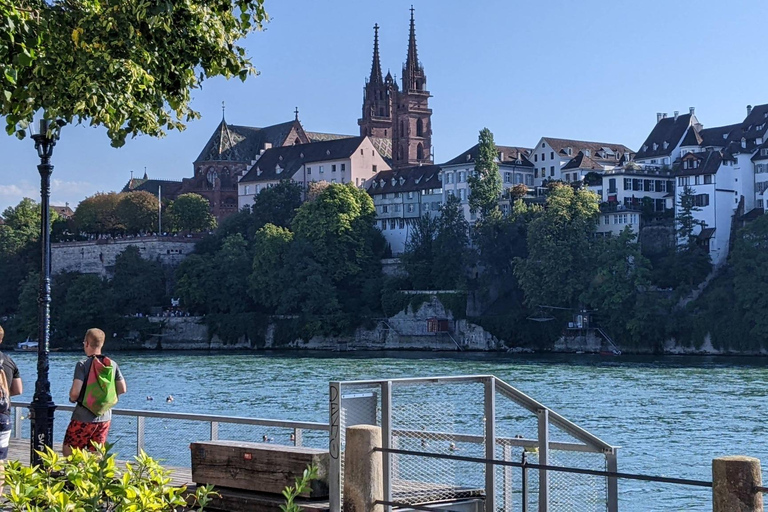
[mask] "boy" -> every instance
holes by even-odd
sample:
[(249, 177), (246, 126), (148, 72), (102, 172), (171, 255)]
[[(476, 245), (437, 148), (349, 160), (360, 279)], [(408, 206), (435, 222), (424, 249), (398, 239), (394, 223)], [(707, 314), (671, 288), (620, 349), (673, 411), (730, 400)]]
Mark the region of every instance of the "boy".
[[(16, 364), (11, 357), (0, 352), (0, 364), (5, 377), (5, 383), (7, 386), (7, 396), (0, 397), (0, 402), (2, 402), (2, 410), (0, 410), (0, 464), (7, 458), (11, 430), (10, 403), (10, 397), (20, 395), (23, 391), (23, 387), (18, 368)], [(0, 345), (4, 338), (4, 330), (0, 325)], [(1, 393), (5, 396), (5, 390)]]
[[(65, 435), (62, 452), (65, 456), (69, 456), (74, 448), (83, 449), (87, 448), (93, 450), (92, 442), (102, 444), (106, 442), (111, 420), (111, 410), (101, 415), (97, 416), (78, 402), (84, 382), (87, 380), (86, 369), (87, 358), (76, 364), (73, 382), (69, 394), (70, 403), (77, 403)], [(101, 353), (105, 340), (105, 334), (101, 329), (92, 328), (86, 332), (84, 340), (84, 351), (87, 356), (101, 359), (103, 357)], [(115, 387), (118, 396), (127, 391), (126, 383), (115, 361), (111, 360), (115, 373)]]

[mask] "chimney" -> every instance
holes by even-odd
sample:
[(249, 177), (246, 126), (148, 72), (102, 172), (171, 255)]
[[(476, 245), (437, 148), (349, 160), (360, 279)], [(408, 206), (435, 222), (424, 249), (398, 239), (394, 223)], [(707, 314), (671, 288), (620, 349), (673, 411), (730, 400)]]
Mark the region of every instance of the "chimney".
[(664, 119), (668, 117), (668, 114), (667, 113), (663, 113), (662, 115), (662, 119)]
[(675, 121), (677, 120), (679, 115), (679, 111), (674, 111), (674, 117)]
[(657, 115), (657, 123), (663, 118), (663, 114), (660, 112), (658, 112)]
[(751, 106), (753, 105), (747, 105), (747, 115), (748, 117), (751, 113), (753, 107)]
[(273, 148), (272, 143), (268, 142), (265, 142), (263, 145), (264, 150), (267, 150)]
[(691, 116), (695, 115), (695, 107), (689, 107), (689, 112)]

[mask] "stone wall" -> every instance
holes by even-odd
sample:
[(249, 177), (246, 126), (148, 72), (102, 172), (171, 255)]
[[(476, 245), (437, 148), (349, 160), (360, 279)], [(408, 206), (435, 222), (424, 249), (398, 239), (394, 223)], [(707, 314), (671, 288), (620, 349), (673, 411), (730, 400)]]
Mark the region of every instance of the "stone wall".
[(83, 242), (67, 242), (52, 244), (51, 254), (52, 270), (53, 275), (65, 272), (76, 272), (88, 274), (95, 274), (106, 277), (111, 276), (113, 272), (116, 256), (132, 245), (138, 247), (140, 253), (145, 259), (159, 261), (165, 266), (174, 268), (193, 251), (195, 244), (200, 238), (168, 237), (136, 237), (119, 239), (105, 239)]

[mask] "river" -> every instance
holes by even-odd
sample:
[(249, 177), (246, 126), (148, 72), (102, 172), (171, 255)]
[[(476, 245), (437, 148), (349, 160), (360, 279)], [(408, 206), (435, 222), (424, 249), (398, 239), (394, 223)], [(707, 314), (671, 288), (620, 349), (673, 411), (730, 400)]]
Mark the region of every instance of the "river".
[[(711, 458), (723, 455), (743, 454), (758, 457), (768, 464), (767, 422), (761, 417), (768, 393), (768, 368), (763, 358), (746, 358), (559, 355), (544, 356), (485, 354), (391, 353), (340, 354), (331, 353), (230, 353), (226, 354), (146, 352), (115, 354), (128, 383), (129, 392), (120, 399), (120, 408), (230, 415), (327, 422), (328, 381), (472, 374), (493, 374), (611, 444), (619, 446), (619, 471), (704, 480), (711, 480)], [(620, 480), (621, 511), (684, 510), (711, 510), (709, 489)], [(52, 353), (50, 371), (54, 400), (65, 404), (77, 353)], [(24, 400), (31, 400), (34, 388), (36, 354), (13, 353), (25, 383)], [(69, 413), (58, 413), (55, 438), (60, 442)], [(171, 432), (148, 432), (149, 435), (171, 436)], [(163, 398), (172, 394), (176, 400), (168, 404)]]

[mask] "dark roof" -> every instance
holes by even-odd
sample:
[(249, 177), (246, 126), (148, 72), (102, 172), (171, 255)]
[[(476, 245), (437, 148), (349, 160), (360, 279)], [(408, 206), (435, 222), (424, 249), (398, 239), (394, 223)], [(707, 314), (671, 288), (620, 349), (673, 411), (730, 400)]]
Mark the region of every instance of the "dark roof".
[(257, 156), (266, 143), (276, 147), (284, 145), (288, 136), (293, 128), (297, 128), (302, 143), (310, 142), (299, 121), (295, 120), (262, 128), (232, 125), (222, 120), (198, 157), (194, 162), (211, 161), (230, 161), (249, 162)]
[(578, 169), (586, 169), (598, 171), (604, 170), (604, 165), (595, 160), (585, 155), (583, 151), (579, 151), (576, 157), (572, 158), (561, 170)]
[(437, 189), (442, 187), (442, 182), (439, 174), (442, 168), (438, 165), (427, 165), (417, 166), (378, 172), (371, 180), (371, 182), (367, 189), (370, 195), (376, 195), (395, 192), (407, 192), (428, 189)]
[(64, 206), (51, 206), (51, 209), (57, 213), (60, 216), (66, 219), (70, 218), (74, 215), (74, 211), (67, 205)]
[[(544, 137), (543, 140), (549, 144), (561, 157), (573, 156), (582, 151), (586, 153), (588, 151), (592, 158), (603, 158), (608, 160), (610, 155), (616, 155), (620, 156), (633, 151), (623, 144), (621, 144), (563, 139)], [(568, 153), (568, 148), (571, 148), (571, 154)], [(616, 162), (620, 158), (615, 158)], [(600, 155), (606, 155), (602, 157)]]
[[(520, 165), (532, 167), (534, 166), (527, 158), (532, 150), (528, 148), (505, 146), (500, 146), (496, 145), (497, 151), (502, 154), (502, 158), (499, 164), (514, 165)], [(443, 164), (443, 166), (458, 165), (468, 163), (473, 163), (477, 157), (479, 147), (479, 143), (454, 158)], [(518, 157), (522, 163), (517, 163)]]
[(714, 235), (716, 230), (716, 228), (703, 228), (697, 237), (699, 241), (702, 241), (711, 239)]
[(704, 147), (723, 147), (727, 144), (728, 136), (735, 130), (740, 127), (740, 124), (735, 124), (724, 126), (701, 129), (699, 133), (701, 140), (700, 146)]
[[(127, 185), (120, 192), (145, 191), (157, 196), (160, 187), (162, 187), (162, 193), (163, 197), (174, 197), (178, 196), (182, 188), (182, 181), (149, 179), (145, 180), (138, 180), (134, 179), (129, 181)], [(133, 182), (133, 185), (130, 189), (129, 187)], [(135, 183), (140, 181), (140, 183)]]
[(348, 138), (354, 138), (354, 135), (336, 134), (323, 133), (317, 132), (305, 132), (310, 142), (320, 142), (332, 140), (336, 140)]
[[(719, 151), (704, 151), (706, 152), (689, 153), (682, 157), (678, 165), (679, 165), (676, 175), (686, 176), (710, 174), (715, 174), (718, 170), (723, 160), (723, 154)], [(682, 164), (686, 161), (695, 159), (699, 160), (699, 164), (697, 168), (691, 169), (684, 169)]]
[[(662, 156), (670, 156), (671, 153), (681, 140), (685, 134), (692, 120), (696, 118), (689, 113), (674, 117), (667, 117), (659, 120), (648, 137), (635, 155), (635, 159), (641, 159)], [(668, 145), (665, 149), (664, 145), (665, 141)], [(655, 143), (656, 149), (653, 148)]]
[[(266, 150), (248, 172), (240, 181), (245, 182), (273, 181), (284, 179), (289, 179), (306, 163), (320, 162), (330, 160), (336, 160), (350, 157), (362, 143), (365, 137), (359, 136), (355, 137), (304, 144), (276, 147)], [(278, 165), (282, 172), (277, 172)]]
[[(734, 154), (745, 153), (752, 153), (758, 149), (757, 138), (761, 136), (764, 140), (768, 134), (768, 104), (755, 106), (740, 125), (739, 127), (730, 133), (727, 147), (729, 152)], [(742, 147), (742, 139), (744, 139), (746, 147)]]
[(768, 160), (768, 151), (766, 155), (761, 154), (763, 150), (768, 150), (768, 138), (766, 138), (762, 145), (761, 145), (756, 149), (758, 150), (752, 158), (752, 161)]
[(740, 220), (749, 222), (755, 220), (764, 214), (764, 210), (761, 208), (754, 208), (740, 217), (739, 221)]

